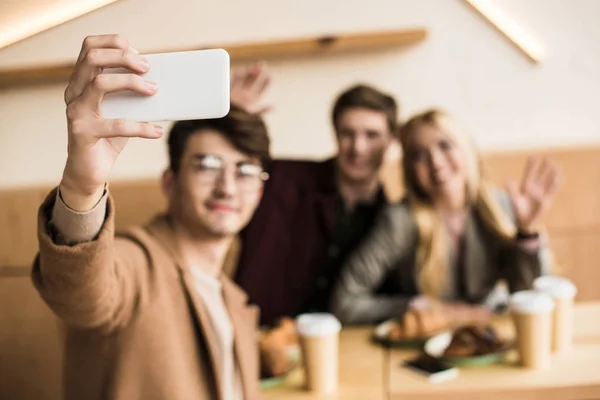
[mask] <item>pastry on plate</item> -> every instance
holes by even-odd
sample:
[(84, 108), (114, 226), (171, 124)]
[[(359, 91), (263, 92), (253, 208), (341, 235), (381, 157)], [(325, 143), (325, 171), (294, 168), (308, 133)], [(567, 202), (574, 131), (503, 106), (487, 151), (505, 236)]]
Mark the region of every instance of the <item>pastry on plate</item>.
[(403, 316), (392, 323), (387, 336), (387, 340), (398, 341), (420, 339), (426, 338), (443, 330), (448, 329), (449, 322), (440, 311), (434, 309), (428, 310), (422, 310), (410, 309)]
[(288, 317), (284, 317), (278, 321), (278, 323), (273, 330), (277, 331), (282, 335), (287, 346), (293, 346), (298, 345), (298, 336), (296, 328), (296, 324), (294, 320)]
[(290, 371), (296, 364), (290, 353), (290, 348), (297, 345), (298, 341), (295, 322), (290, 318), (283, 318), (273, 327), (264, 332), (259, 341), (261, 372), (261, 378), (269, 378), (283, 375)]
[(444, 352), (444, 356), (449, 357), (470, 357), (494, 353), (500, 350), (504, 347), (504, 342), (498, 336), (494, 328), (488, 325), (468, 325), (458, 328), (453, 332), (452, 339), (450, 343)]

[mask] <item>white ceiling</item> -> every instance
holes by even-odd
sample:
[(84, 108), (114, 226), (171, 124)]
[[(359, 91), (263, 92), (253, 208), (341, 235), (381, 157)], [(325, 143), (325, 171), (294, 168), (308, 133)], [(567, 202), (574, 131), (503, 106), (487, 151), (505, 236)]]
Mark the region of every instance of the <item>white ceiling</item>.
[(15, 41), (21, 40), (59, 24), (118, 0), (0, 0), (0, 48), (4, 47)]

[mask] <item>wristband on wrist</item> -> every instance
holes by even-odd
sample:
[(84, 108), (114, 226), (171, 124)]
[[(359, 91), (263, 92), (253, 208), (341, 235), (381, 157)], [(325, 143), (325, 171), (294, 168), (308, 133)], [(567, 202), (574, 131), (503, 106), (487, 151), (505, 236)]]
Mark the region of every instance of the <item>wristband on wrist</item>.
[(516, 239), (519, 240), (525, 240), (538, 239), (539, 237), (540, 236), (538, 232), (526, 232), (519, 229), (516, 234)]

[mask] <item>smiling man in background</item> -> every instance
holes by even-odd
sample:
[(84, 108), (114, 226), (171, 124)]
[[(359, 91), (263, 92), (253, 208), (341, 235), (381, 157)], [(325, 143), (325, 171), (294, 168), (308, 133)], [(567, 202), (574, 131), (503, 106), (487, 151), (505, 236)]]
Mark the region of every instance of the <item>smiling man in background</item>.
[[(324, 161), (274, 160), (269, 167), (270, 180), (266, 183), (263, 198), (251, 222), (241, 233), (241, 249), (235, 280), (248, 293), (250, 301), (260, 306), (262, 324), (273, 324), (279, 317), (294, 316), (303, 312), (328, 310), (331, 291), (345, 258), (369, 232), (379, 212), (388, 202), (379, 178), (380, 169), (386, 152), (396, 133), (397, 105), (393, 97), (367, 85), (357, 85), (346, 90), (337, 97), (332, 112), (332, 121), (335, 132), (338, 152), (334, 157)], [(245, 70), (238, 70), (232, 82), (232, 101), (251, 112), (262, 113), (269, 109), (260, 104), (271, 77), (262, 63)]]

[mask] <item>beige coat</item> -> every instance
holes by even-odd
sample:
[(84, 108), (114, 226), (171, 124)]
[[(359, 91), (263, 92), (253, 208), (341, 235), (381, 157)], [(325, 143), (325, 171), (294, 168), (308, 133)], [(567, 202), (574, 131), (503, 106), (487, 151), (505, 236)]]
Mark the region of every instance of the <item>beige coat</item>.
[[(58, 245), (53, 241), (52, 227), (48, 222), (56, 196), (54, 190), (40, 207), (38, 236), (40, 251), (33, 268), (32, 279), (41, 296), (66, 325), (65, 384), (66, 400), (99, 400), (104, 399), (127, 400), (207, 400), (222, 399), (219, 386), (218, 344), (207, 314), (196, 291), (193, 278), (184, 265), (169, 224), (164, 216), (157, 217), (146, 227), (133, 229), (124, 235), (114, 235), (114, 205), (109, 197), (106, 220), (96, 240), (71, 246)], [(239, 366), (245, 400), (260, 399), (258, 346), (256, 340), (258, 308), (247, 305), (247, 296), (226, 277), (222, 276), (223, 295), (235, 333), (235, 356)]]

